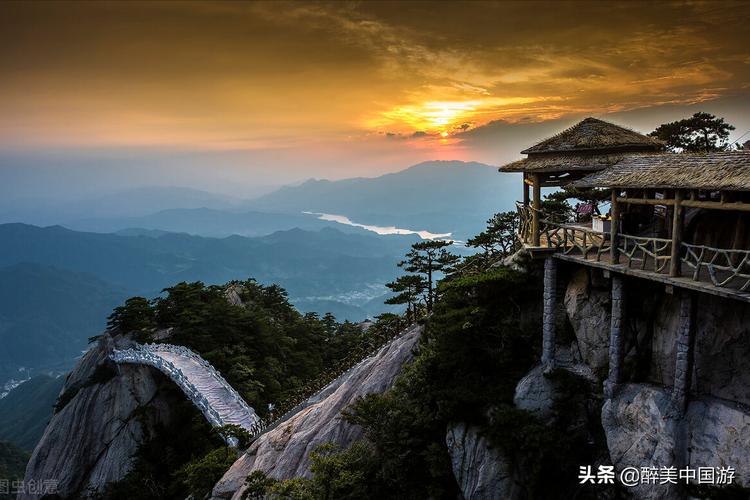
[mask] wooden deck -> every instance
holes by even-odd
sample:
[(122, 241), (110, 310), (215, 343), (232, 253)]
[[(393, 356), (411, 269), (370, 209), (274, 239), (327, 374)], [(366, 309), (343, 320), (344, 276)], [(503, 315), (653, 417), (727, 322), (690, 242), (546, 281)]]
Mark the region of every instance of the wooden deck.
[(554, 252), (553, 257), (565, 261), (584, 265), (625, 275), (662, 283), (676, 287), (750, 303), (750, 293), (741, 291), (732, 287), (718, 287), (712, 284), (706, 272), (696, 281), (691, 276), (671, 277), (667, 274), (631, 267), (626, 264), (612, 264), (609, 255), (602, 255), (599, 261), (590, 257), (585, 259), (580, 255), (567, 255), (560, 252)]
[(750, 250), (729, 250), (683, 244), (679, 252), (682, 272), (680, 277), (670, 277), (671, 249), (671, 240), (652, 237), (636, 236), (621, 234), (618, 241), (619, 263), (613, 263), (611, 257), (611, 241), (607, 234), (593, 231), (589, 226), (576, 224), (558, 224), (546, 222), (540, 233), (540, 242), (538, 246), (527, 243), (523, 245), (533, 258), (544, 258), (550, 256), (563, 260), (662, 283), (669, 285), (750, 303)]

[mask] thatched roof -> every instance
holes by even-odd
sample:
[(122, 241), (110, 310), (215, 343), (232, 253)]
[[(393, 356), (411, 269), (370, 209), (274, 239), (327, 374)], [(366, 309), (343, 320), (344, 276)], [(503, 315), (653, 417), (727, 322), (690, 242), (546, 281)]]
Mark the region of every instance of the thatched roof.
[(499, 168), (499, 172), (522, 172), (545, 173), (565, 171), (577, 171), (592, 172), (601, 170), (616, 164), (628, 156), (648, 154), (647, 153), (631, 153), (605, 154), (593, 155), (589, 154), (585, 155), (578, 154), (536, 155), (504, 165)]
[(667, 153), (627, 157), (605, 170), (595, 173), (573, 183), (577, 187), (605, 187), (647, 189), (671, 189), (675, 188), (692, 189), (725, 190), (750, 191), (750, 151), (733, 151), (731, 152), (699, 153)]
[(550, 153), (589, 152), (608, 151), (659, 151), (664, 149), (663, 143), (656, 139), (605, 121), (589, 117), (575, 125), (521, 152), (523, 154)]
[(628, 155), (654, 154), (663, 151), (664, 147), (662, 142), (625, 128), (593, 118), (588, 118), (550, 138), (521, 152), (529, 157), (500, 167), (500, 172), (533, 172), (538, 173), (568, 171), (597, 171), (615, 164)]

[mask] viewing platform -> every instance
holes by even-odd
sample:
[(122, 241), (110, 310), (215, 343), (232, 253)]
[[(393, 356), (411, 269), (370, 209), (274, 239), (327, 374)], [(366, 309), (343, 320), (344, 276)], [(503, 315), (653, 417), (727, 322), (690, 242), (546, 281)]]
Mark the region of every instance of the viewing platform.
[(558, 259), (662, 283), (673, 286), (729, 298), (750, 302), (750, 250), (718, 248), (679, 242), (679, 250), (673, 258), (673, 239), (618, 234), (617, 245), (613, 246), (611, 232), (595, 231), (590, 223), (573, 224), (556, 223), (540, 218), (539, 238), (535, 240), (530, 230), (531, 208), (517, 202), (520, 223), (518, 237), (525, 249), (535, 258), (551, 256)]
[[(624, 362), (628, 343), (628, 301), (638, 295), (638, 279), (664, 284), (667, 293), (675, 295), (679, 309), (679, 319), (673, 330), (675, 356), (670, 415), (683, 416), (689, 399), (693, 374), (696, 330), (693, 318), (702, 293), (750, 303), (750, 152), (666, 153), (662, 144), (651, 137), (593, 118), (587, 118), (574, 126), (522, 152), (527, 158), (502, 166), (499, 172), (521, 172), (523, 176), (523, 201), (517, 202), (518, 218), (517, 236), (523, 248), (534, 258), (544, 261), (541, 363), (548, 371), (557, 364), (557, 315), (560, 299), (558, 281), (566, 279), (566, 273), (558, 273), (560, 262), (601, 269), (610, 286), (610, 314), (608, 375), (604, 387), (605, 398), (611, 399), (626, 379)], [(541, 199), (543, 187), (560, 187), (566, 192), (551, 203)], [(567, 207), (559, 199), (580, 201), (574, 223)], [(601, 216), (598, 204), (610, 206), (607, 214)]]
[[(527, 158), (502, 166), (500, 172), (521, 172), (523, 176), (523, 201), (516, 203), (519, 218), (518, 239), (534, 259), (551, 257), (695, 291), (750, 302), (750, 169), (750, 151), (736, 151), (701, 153), (667, 153), (658, 140), (594, 118), (587, 118), (576, 125), (522, 152)], [(597, 217), (597, 202), (587, 203), (586, 222), (573, 223), (556, 219), (544, 213), (541, 191), (545, 186), (567, 189), (571, 198), (586, 196), (604, 205), (609, 204), (609, 214)]]

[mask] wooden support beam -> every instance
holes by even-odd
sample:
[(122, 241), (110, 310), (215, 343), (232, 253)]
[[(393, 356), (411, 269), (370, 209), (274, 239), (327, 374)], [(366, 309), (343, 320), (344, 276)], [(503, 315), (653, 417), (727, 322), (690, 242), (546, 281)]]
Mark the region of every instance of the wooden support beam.
[(675, 200), (669, 199), (640, 198), (623, 197), (618, 197), (617, 201), (621, 203), (633, 204), (648, 205), (673, 205)]
[(610, 241), (611, 245), (610, 250), (610, 256), (613, 264), (619, 264), (618, 236), (620, 223), (620, 207), (617, 195), (617, 190), (613, 189), (611, 193), (611, 206), (610, 213), (611, 221), (610, 225), (611, 229), (610, 234)]
[(684, 221), (684, 210), (683, 203), (684, 193), (681, 189), (675, 192), (673, 211), (671, 238), (672, 240), (671, 246), (670, 277), (677, 277), (681, 275), (681, 254), (682, 232)]
[[(687, 199), (682, 201), (682, 207), (700, 208), (720, 210), (745, 211), (750, 211), (750, 204), (741, 202), (698, 201), (700, 200)], [(674, 205), (675, 200), (671, 199), (664, 199), (660, 200), (647, 198), (617, 197), (619, 203), (647, 205)]]
[(605, 395), (609, 400), (613, 397), (618, 387), (623, 381), (622, 364), (624, 359), (625, 329), (625, 316), (626, 306), (625, 301), (624, 278), (618, 274), (614, 274), (611, 279), (612, 287), (612, 301), (610, 333), (609, 364), (609, 371), (608, 378), (605, 383)]
[(523, 205), (528, 206), (530, 201), (529, 190), (529, 185), (527, 182), (526, 174), (524, 172), (523, 195)]
[(540, 222), (541, 200), (541, 191), (540, 178), (539, 174), (532, 174), (533, 186), (533, 199), (532, 222), (532, 244), (536, 247), (540, 246)]
[(750, 204), (741, 202), (727, 202), (725, 203), (719, 202), (686, 200), (682, 204), (686, 207), (700, 208), (722, 210), (745, 211), (750, 212)]
[(672, 393), (671, 404), (678, 416), (684, 415), (688, 405), (694, 361), (695, 342), (694, 311), (694, 295), (688, 291), (681, 291), (680, 296), (680, 310), (677, 337), (675, 361), (674, 382)]

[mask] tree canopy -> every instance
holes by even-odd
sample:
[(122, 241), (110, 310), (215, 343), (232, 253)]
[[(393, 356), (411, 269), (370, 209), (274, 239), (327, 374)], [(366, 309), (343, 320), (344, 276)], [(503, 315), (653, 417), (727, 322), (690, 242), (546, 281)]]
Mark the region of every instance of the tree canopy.
[(709, 113), (703, 112), (698, 112), (688, 118), (663, 124), (658, 127), (648, 135), (663, 140), (668, 149), (675, 152), (709, 152), (722, 151), (729, 148), (729, 134), (736, 128), (725, 122), (724, 118), (719, 118)]

